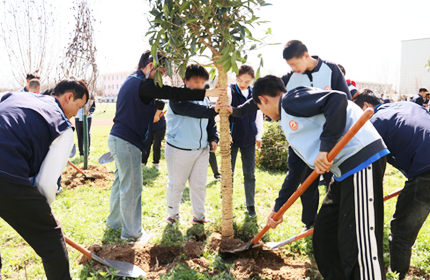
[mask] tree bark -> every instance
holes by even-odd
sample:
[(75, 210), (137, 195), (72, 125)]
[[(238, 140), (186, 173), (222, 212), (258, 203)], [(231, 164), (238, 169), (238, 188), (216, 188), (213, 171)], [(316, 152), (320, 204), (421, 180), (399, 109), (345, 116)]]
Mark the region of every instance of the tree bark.
[[(227, 110), (220, 110), (220, 142), (219, 142), (221, 157), (221, 174), (222, 178), (221, 182), (222, 200), (222, 235), (226, 237), (234, 237), (233, 222), (233, 194), (232, 179), (231, 156), (231, 139), (229, 123), (229, 114)], [(219, 87), (222, 88), (227, 88), (227, 74), (222, 66), (217, 64)], [(222, 102), (228, 106), (228, 97), (222, 97)]]

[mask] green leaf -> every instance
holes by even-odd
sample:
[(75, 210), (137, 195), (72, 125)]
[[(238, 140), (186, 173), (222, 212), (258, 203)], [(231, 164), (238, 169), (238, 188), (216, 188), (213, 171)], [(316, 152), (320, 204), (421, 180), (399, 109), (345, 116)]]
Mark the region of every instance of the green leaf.
[(165, 15), (166, 19), (170, 18), (169, 17), (170, 11), (169, 13), (168, 7), (165, 3), (163, 6), (163, 11)]
[(239, 72), (239, 70), (237, 65), (236, 62), (232, 62), (232, 69), (237, 75)]
[(223, 66), (225, 72), (228, 72), (230, 70), (231, 66), (231, 61), (232, 60), (229, 59), (225, 60), (222, 66)]
[(252, 50), (256, 49), (256, 44), (255, 44), (251, 46), (250, 50)]
[(156, 74), (157, 78), (159, 87), (163, 88), (161, 87), (163, 87), (162, 75), (160, 71), (158, 70), (157, 69)]
[(181, 5), (180, 9), (180, 13), (184, 12), (183, 11), (187, 6), (188, 4), (189, 6), (189, 2), (187, 1), (183, 1), (185, 2)]
[(153, 58), (157, 57), (157, 45), (156, 43), (152, 45), (151, 48), (151, 55)]
[(186, 63), (184, 63), (180, 65), (179, 69), (179, 73), (182, 79), (183, 78), (185, 77), (186, 67)]
[(260, 64), (261, 67), (264, 67), (263, 61), (263, 57), (261, 57)]
[(272, 34), (272, 29), (269, 27), (266, 33), (267, 34)]
[(187, 20), (185, 24), (188, 24), (198, 20), (198, 18), (194, 18)]
[(167, 59), (165, 59), (165, 63), (164, 64), (166, 71), (167, 75), (171, 77), (172, 75), (171, 61)]
[(233, 66), (236, 62), (236, 55), (237, 57), (236, 52), (233, 52), (233, 55), (231, 57), (231, 62)]
[(191, 43), (191, 53), (194, 54), (195, 54), (196, 46), (196, 42), (194, 38)]
[(258, 67), (256, 75), (256, 79), (259, 79), (260, 77), (260, 67)]

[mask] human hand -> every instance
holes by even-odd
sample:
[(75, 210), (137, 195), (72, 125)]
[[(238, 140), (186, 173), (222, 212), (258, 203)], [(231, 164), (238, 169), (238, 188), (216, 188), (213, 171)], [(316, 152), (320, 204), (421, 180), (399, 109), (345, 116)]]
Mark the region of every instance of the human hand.
[(160, 115), (159, 114), (155, 114), (154, 116), (153, 123), (155, 123), (159, 121), (160, 119)]
[(318, 156), (317, 157), (314, 162), (316, 174), (323, 174), (329, 171), (333, 163), (328, 161), (327, 158), (328, 153), (326, 152), (319, 152)]
[(226, 96), (227, 94), (227, 89), (216, 88), (214, 89), (207, 89), (206, 92), (205, 96), (208, 97), (217, 97)]
[(233, 112), (231, 105), (224, 105), (222, 102), (221, 98), (218, 98), (218, 99), (215, 106), (215, 112), (219, 113), (220, 110), (223, 109), (227, 110), (229, 113), (230, 114), (234, 113)]
[(270, 228), (275, 229), (279, 224), (283, 222), (283, 217), (281, 216), (278, 221), (273, 220), (274, 215), (277, 213), (272, 210), (270, 214), (268, 215), (267, 220), (267, 226), (268, 224)]
[(256, 140), (256, 150), (259, 150), (260, 149), (262, 145), (262, 141), (260, 140)]
[(217, 148), (217, 143), (214, 141), (212, 141), (211, 144), (211, 148), (210, 152), (215, 152)]

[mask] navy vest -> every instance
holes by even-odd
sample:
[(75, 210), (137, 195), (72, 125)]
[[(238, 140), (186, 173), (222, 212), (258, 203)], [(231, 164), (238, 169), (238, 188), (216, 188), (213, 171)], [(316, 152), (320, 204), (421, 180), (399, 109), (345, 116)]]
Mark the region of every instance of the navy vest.
[(147, 151), (151, 142), (153, 121), (155, 109), (154, 101), (147, 105), (144, 104), (139, 97), (139, 86), (141, 81), (145, 79), (144, 73), (140, 70), (137, 70), (127, 77), (118, 94), (117, 103), (117, 110), (114, 119), (114, 124), (110, 134), (120, 138), (134, 145), (143, 152)]
[(17, 92), (4, 95), (0, 104), (0, 177), (25, 184), (30, 184), (29, 178), (35, 176), (39, 171), (42, 163), (46, 156), (53, 141), (61, 134), (72, 126), (68, 119), (66, 118), (58, 101), (53, 96), (43, 96), (25, 92)]
[[(229, 118), (231, 134), (233, 143), (232, 144), (233, 147), (243, 147), (243, 148), (255, 145), (255, 138), (257, 134), (257, 128), (255, 122), (257, 113), (255, 112), (242, 118), (238, 118), (231, 116)], [(252, 98), (252, 89), (250, 86), (248, 89), (250, 93), (248, 97), (249, 98), (245, 98), (236, 84), (231, 84), (230, 87), (232, 96), (232, 100), (231, 104), (234, 108), (246, 102), (247, 100)]]

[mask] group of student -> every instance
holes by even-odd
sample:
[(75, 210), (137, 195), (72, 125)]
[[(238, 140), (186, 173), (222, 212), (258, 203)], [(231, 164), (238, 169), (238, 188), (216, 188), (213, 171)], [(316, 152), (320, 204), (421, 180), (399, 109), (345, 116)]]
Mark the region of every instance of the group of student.
[[(165, 72), (162, 67), (155, 68), (149, 51), (142, 54), (136, 71), (127, 78), (118, 94), (116, 115), (108, 141), (109, 149), (115, 160), (115, 178), (111, 190), (109, 215), (106, 222), (108, 227), (121, 229), (121, 238), (146, 243), (151, 236), (142, 228), (142, 155), (147, 153), (153, 138), (155, 115), (161, 113), (157, 99), (169, 99), (167, 132), (165, 153), (169, 180), (166, 188), (167, 220), (171, 223), (179, 222), (179, 207), (186, 181), (189, 180), (194, 224), (210, 222), (205, 213), (205, 189), (210, 151), (216, 151), (218, 139), (214, 117), (222, 109), (229, 110), (233, 141), (232, 154), (233, 167), (238, 150), (241, 150), (245, 183), (245, 202), (249, 215), (255, 216), (255, 145), (260, 146), (262, 113), (279, 122), (289, 143), (288, 172), (267, 221), (269, 227), (276, 228), (283, 220), (272, 220), (275, 214), (312, 170), (324, 175), (327, 186), (327, 194), (318, 213), (318, 181), (303, 194), (303, 221), (307, 227), (314, 226), (313, 247), (318, 268), (324, 279), (385, 279), (383, 248), (383, 178), (387, 161), (403, 172), (408, 179), (399, 197), (391, 224), (390, 245), (390, 270), (400, 273), (400, 279), (404, 278), (409, 268), (412, 246), (430, 210), (430, 159), (428, 161), (430, 128), (429, 115), (426, 109), (411, 102), (384, 104), (370, 89), (355, 90), (353, 82), (347, 82), (338, 65), (310, 55), (302, 42), (295, 40), (287, 43), (282, 56), (293, 70), (281, 78), (269, 75), (257, 80), (252, 88), (254, 73), (251, 67), (244, 65), (240, 68), (236, 84), (230, 85), (228, 89), (204, 89), (209, 76), (203, 66), (189, 65), (185, 71), (184, 87), (156, 86), (153, 79), (156, 71)], [(84, 82), (73, 79), (66, 79), (58, 84), (48, 97), (30, 93), (8, 93), (0, 99), (0, 152), (5, 160), (0, 161), (0, 216), (23, 237), (42, 259), (48, 279), (70, 279), (69, 263), (61, 225), (55, 218), (50, 207), (55, 197), (56, 180), (65, 167), (73, 142), (73, 129), (69, 120), (88, 102), (89, 94)], [(327, 161), (327, 154), (367, 108), (374, 108), (375, 114), (354, 137), (332, 162)], [(219, 102), (210, 107), (207, 97), (218, 97), (230, 94), (230, 106)]]

